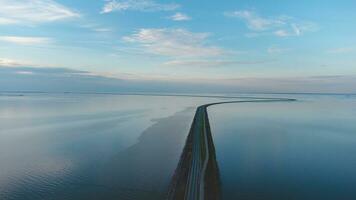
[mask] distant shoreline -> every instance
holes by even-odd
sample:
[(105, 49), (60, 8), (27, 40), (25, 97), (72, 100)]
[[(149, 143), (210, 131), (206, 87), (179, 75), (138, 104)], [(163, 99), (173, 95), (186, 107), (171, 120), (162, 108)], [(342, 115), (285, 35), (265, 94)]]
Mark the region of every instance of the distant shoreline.
[(69, 91), (61, 92), (36, 91), (0, 91), (0, 96), (7, 93), (14, 94), (77, 94), (88, 95), (92, 94), (101, 95), (126, 95), (149, 96), (166, 96), (189, 97), (194, 97), (217, 98), (242, 98), (275, 99), (275, 98), (263, 97), (259, 97), (237, 96), (227, 96), (230, 95), (252, 95), (250, 94), (259, 95), (264, 95), (262, 94), (269, 95), (337, 95), (341, 96), (356, 95), (356, 93), (311, 93), (295, 92), (297, 93), (289, 92), (245, 92), (229, 93), (223, 94), (225, 93), (212, 93), (204, 95), (204, 92), (199, 95), (188, 93), (178, 93), (156, 92), (73, 92)]

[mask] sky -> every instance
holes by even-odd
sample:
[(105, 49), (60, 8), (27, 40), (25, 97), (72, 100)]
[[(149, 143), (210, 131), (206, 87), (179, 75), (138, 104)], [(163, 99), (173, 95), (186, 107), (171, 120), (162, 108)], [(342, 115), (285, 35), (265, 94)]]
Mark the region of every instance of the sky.
[[(308, 92), (356, 92), (356, 25), (356, 0), (332, 0), (328, 1), (316, 0), (259, 0), (201, 1), (139, 0), (0, 0), (0, 68), (0, 84), (0, 90), (19, 90), (24, 89), (13, 85), (22, 85), (25, 89), (24, 79), (29, 84), (39, 76), (44, 77), (43, 84), (59, 77), (68, 77), (68, 73), (74, 76), (87, 77), (91, 80), (96, 78), (108, 83), (125, 81), (145, 90), (149, 84), (157, 90), (162, 89), (162, 84), (171, 89), (198, 87), (204, 86), (205, 90), (226, 88), (231, 91)], [(84, 81), (80, 83), (86, 89), (90, 84)]]

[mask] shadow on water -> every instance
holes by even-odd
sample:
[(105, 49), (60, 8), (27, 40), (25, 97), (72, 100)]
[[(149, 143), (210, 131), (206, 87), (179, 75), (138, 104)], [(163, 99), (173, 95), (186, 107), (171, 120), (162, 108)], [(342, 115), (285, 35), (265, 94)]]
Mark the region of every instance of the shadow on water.
[[(17, 185), (12, 185), (11, 188), (4, 188), (0, 183), (0, 199), (58, 199), (62, 200), (69, 199), (118, 199), (122, 200), (129, 199), (163, 199), (170, 179), (174, 171), (176, 165), (193, 117), (194, 109), (188, 108), (169, 117), (151, 120), (155, 123), (145, 130), (138, 139), (137, 143), (115, 154), (104, 162), (100, 160), (96, 163), (90, 163), (88, 167), (75, 169), (69, 169), (53, 177), (32, 175), (32, 173), (29, 169), (28, 177), (23, 180), (13, 181)], [(100, 150), (99, 149), (87, 151), (87, 155)], [(73, 143), (71, 148), (77, 148), (79, 144)], [(87, 132), (95, 131), (98, 129), (94, 129)]]
[(193, 108), (189, 108), (172, 116), (156, 120), (156, 123), (144, 131), (136, 144), (112, 157), (99, 176), (99, 182), (111, 189), (112, 192), (103, 194), (106, 198), (135, 199), (164, 199), (166, 190), (177, 163), (187, 135), (192, 118), (194, 110)]

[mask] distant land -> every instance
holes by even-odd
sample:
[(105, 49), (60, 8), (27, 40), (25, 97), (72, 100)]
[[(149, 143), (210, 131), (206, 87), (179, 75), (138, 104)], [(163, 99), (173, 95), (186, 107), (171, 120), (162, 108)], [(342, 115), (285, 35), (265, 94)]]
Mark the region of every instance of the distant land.
[(292, 93), (299, 93), (304, 94), (308, 93), (329, 94), (349, 94), (356, 93), (356, 77), (350, 75), (330, 76), (320, 76), (285, 78), (281, 77), (277, 78), (248, 78), (232, 80), (229, 84), (222, 83), (218, 80), (214, 81), (201, 81), (197, 82), (193, 80), (169, 80), (159, 79), (155, 80), (143, 79), (136, 79), (109, 77), (95, 74), (85, 71), (74, 70), (67, 68), (51, 68), (53, 67), (44, 68), (15, 66), (0, 66), (0, 91), (47, 92), (96, 92), (100, 93), (135, 92), (197, 93), (277, 93), (281, 94)]

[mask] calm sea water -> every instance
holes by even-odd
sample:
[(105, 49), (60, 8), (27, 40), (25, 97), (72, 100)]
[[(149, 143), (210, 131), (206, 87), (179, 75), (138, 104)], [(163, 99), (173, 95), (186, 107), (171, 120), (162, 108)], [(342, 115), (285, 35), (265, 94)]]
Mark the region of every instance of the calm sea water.
[(323, 200), (328, 199), (347, 200), (356, 199), (356, 96), (348, 95), (298, 95), (292, 96), (300, 100), (293, 102), (257, 103), (229, 104), (221, 105), (209, 108), (209, 113), (220, 172), (223, 194), (223, 199), (284, 199)]
[[(51, 94), (1, 94), (0, 99), (0, 199), (145, 199), (164, 199), (166, 190), (177, 163), (193, 118), (196, 106), (203, 104), (227, 99), (149, 96)], [(209, 115), (216, 147), (224, 199), (355, 199), (356, 177), (356, 96), (299, 96), (297, 102), (249, 103), (219, 105), (209, 108)]]
[(205, 103), (210, 100), (202, 98), (109, 95), (41, 94), (8, 95), (2, 94), (0, 98), (0, 199), (129, 199), (163, 199), (167, 186), (176, 166), (195, 112), (195, 106)]

